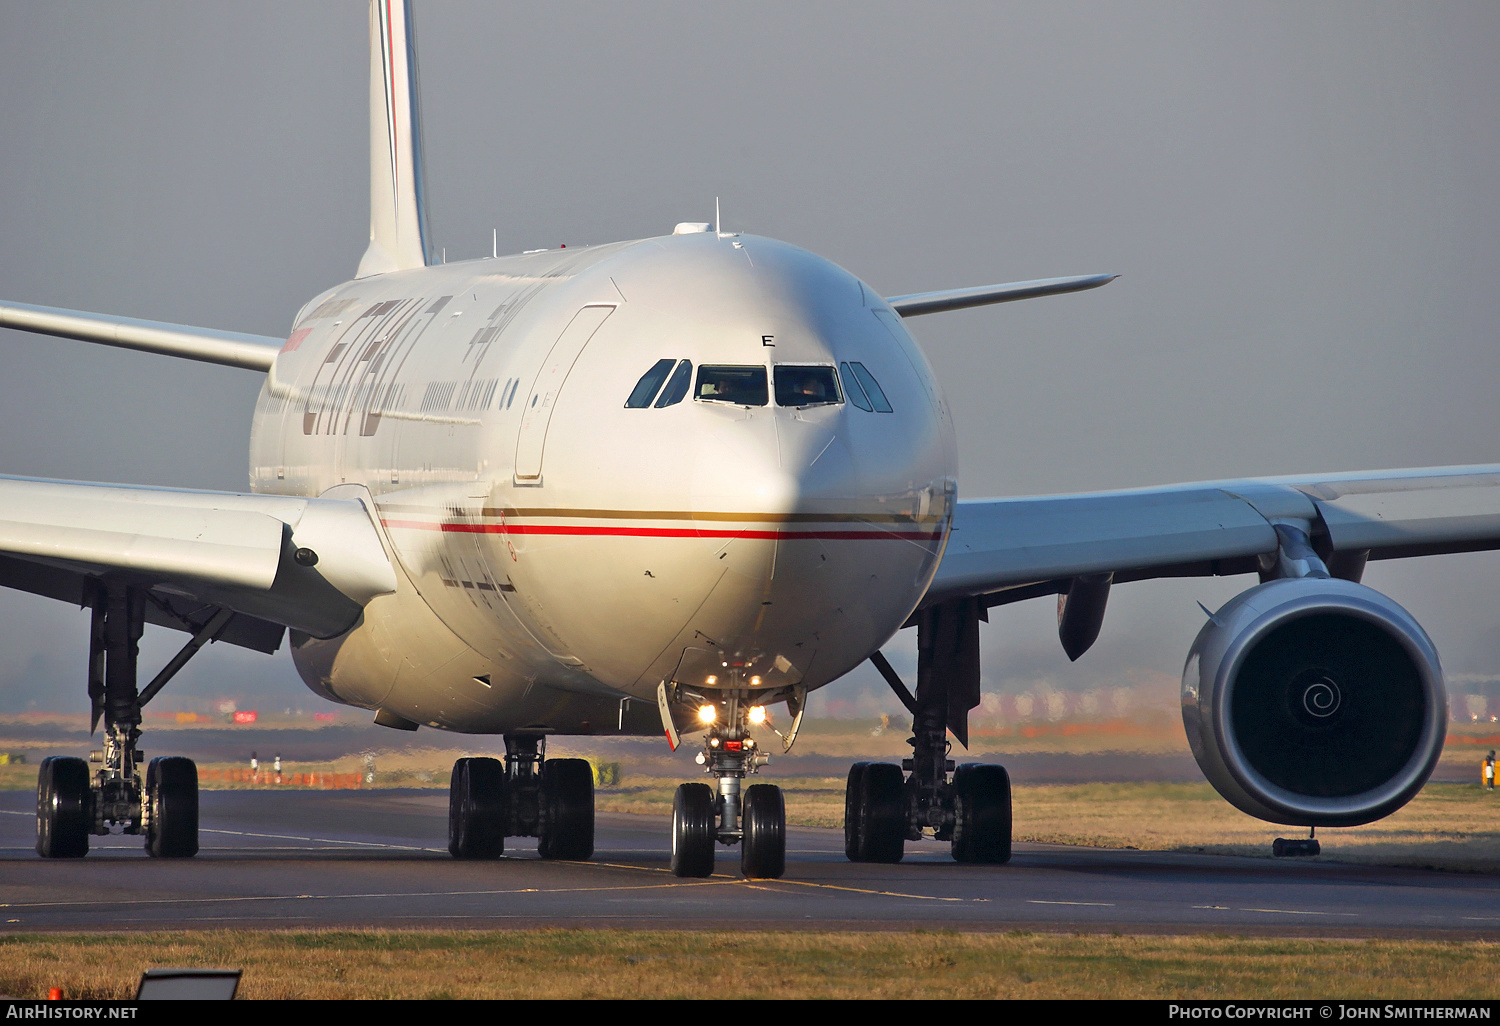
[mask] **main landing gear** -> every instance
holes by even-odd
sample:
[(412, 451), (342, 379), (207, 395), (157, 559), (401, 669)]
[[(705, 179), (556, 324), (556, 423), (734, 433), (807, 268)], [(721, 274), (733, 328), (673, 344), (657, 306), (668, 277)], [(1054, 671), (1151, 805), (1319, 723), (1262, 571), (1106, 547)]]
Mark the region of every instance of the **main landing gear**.
[(752, 711), (748, 695), (730, 690), (722, 705), (705, 702), (700, 708), (700, 718), (712, 715), (697, 762), (718, 779), (717, 793), (706, 783), (686, 783), (678, 786), (673, 802), (671, 870), (678, 877), (708, 877), (714, 870), (716, 843), (741, 845), (741, 873), (748, 878), (776, 879), (784, 874), (786, 837), (784, 800), (779, 786), (758, 783), (741, 789), (743, 779), (768, 761), (749, 734), (748, 723)]
[(894, 863), (903, 859), (905, 841), (928, 837), (949, 842), (956, 862), (1000, 865), (1010, 860), (1012, 829), (1010, 780), (1003, 766), (972, 763), (957, 766), (949, 757), (948, 732), (967, 746), (967, 714), (979, 701), (978, 623), (984, 612), (976, 600), (964, 599), (933, 607), (918, 613), (918, 686), (914, 697), (879, 651), (871, 659), (913, 716), (912, 757), (901, 764), (857, 763), (851, 768), (846, 787), (845, 818), (845, 851), (853, 862)]
[(594, 845), (593, 769), (585, 759), (545, 759), (545, 739), (542, 735), (505, 735), (506, 761), (481, 757), (457, 759), (450, 783), (449, 852), (458, 859), (494, 859), (502, 855), (506, 836), (538, 836), (538, 852), (543, 859), (584, 860), (592, 857)]
[(90, 835), (107, 835), (113, 831), (144, 836), (146, 849), (155, 858), (186, 858), (198, 853), (198, 781), (195, 763), (183, 757), (158, 757), (149, 763), (143, 780), (140, 769), (144, 756), (137, 748), (142, 708), (195, 653), (221, 633), (233, 614), (228, 610), (215, 610), (202, 622), (183, 620), (194, 636), (143, 691), (137, 691), (138, 642), (144, 629), (146, 603), (155, 600), (145, 588), (103, 583), (94, 585), (88, 598), (92, 609), (88, 688), (92, 706), (91, 731), (104, 718), (103, 747), (89, 758), (53, 757), (42, 760), (38, 773), (36, 851), (44, 858), (78, 858), (87, 854)]

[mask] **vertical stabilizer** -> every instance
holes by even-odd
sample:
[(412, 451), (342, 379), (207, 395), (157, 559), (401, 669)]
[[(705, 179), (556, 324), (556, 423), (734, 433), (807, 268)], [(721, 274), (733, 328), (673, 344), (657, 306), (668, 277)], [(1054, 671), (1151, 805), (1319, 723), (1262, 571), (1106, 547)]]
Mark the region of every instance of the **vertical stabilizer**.
[(360, 262), (356, 278), (431, 264), (424, 196), (415, 32), (410, 0), (370, 0), (370, 244)]

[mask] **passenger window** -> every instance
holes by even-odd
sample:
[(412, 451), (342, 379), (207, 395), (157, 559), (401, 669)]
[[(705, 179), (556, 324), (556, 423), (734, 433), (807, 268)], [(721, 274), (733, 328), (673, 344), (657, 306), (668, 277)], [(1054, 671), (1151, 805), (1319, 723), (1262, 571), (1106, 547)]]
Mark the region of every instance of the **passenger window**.
[(724, 402), (745, 406), (766, 406), (769, 400), (766, 373), (764, 366), (704, 366), (699, 369), (695, 397), (701, 400)]
[(857, 407), (867, 412), (872, 412), (872, 407), (861, 386), (853, 374), (848, 363), (840, 363), (840, 374), (847, 399)]
[(892, 413), (892, 408), (879, 384), (871, 373), (859, 362), (851, 362), (850, 366), (858, 382), (863, 388), (874, 407), (875, 412), (884, 413)]
[(690, 361), (682, 359), (655, 405), (657, 409), (674, 405), (682, 401), (685, 397), (690, 387), (692, 376), (692, 366)]
[(671, 371), (675, 363), (673, 359), (663, 359), (658, 361), (641, 377), (625, 403), (625, 408), (645, 408), (650, 406), (663, 382)]
[(801, 366), (779, 365), (773, 368), (773, 377), (777, 405), (785, 407), (801, 407), (836, 403), (840, 401), (836, 376), (833, 368), (828, 366)]

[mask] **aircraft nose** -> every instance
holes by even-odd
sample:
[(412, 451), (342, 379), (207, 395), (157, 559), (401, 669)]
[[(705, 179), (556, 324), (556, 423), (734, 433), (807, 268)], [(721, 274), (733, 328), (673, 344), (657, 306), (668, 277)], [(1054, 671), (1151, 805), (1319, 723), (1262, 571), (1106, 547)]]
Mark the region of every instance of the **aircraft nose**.
[(863, 473), (859, 442), (841, 408), (769, 409), (706, 425), (697, 440), (699, 455), (693, 514), (719, 578), (692, 622), (675, 680), (693, 685), (773, 687), (802, 684), (815, 687), (848, 671), (898, 628), (918, 600), (939, 554), (949, 498), (942, 477), (915, 463), (897, 467), (901, 452), (892, 453), (876, 473)]

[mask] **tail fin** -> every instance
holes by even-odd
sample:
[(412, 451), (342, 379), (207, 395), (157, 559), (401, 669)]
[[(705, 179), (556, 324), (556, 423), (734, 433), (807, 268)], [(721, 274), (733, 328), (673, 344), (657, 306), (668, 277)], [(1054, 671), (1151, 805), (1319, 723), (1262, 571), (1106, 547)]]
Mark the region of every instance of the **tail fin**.
[(415, 33), (410, 0), (370, 0), (370, 242), (355, 277), (425, 266), (432, 263), (424, 194)]

